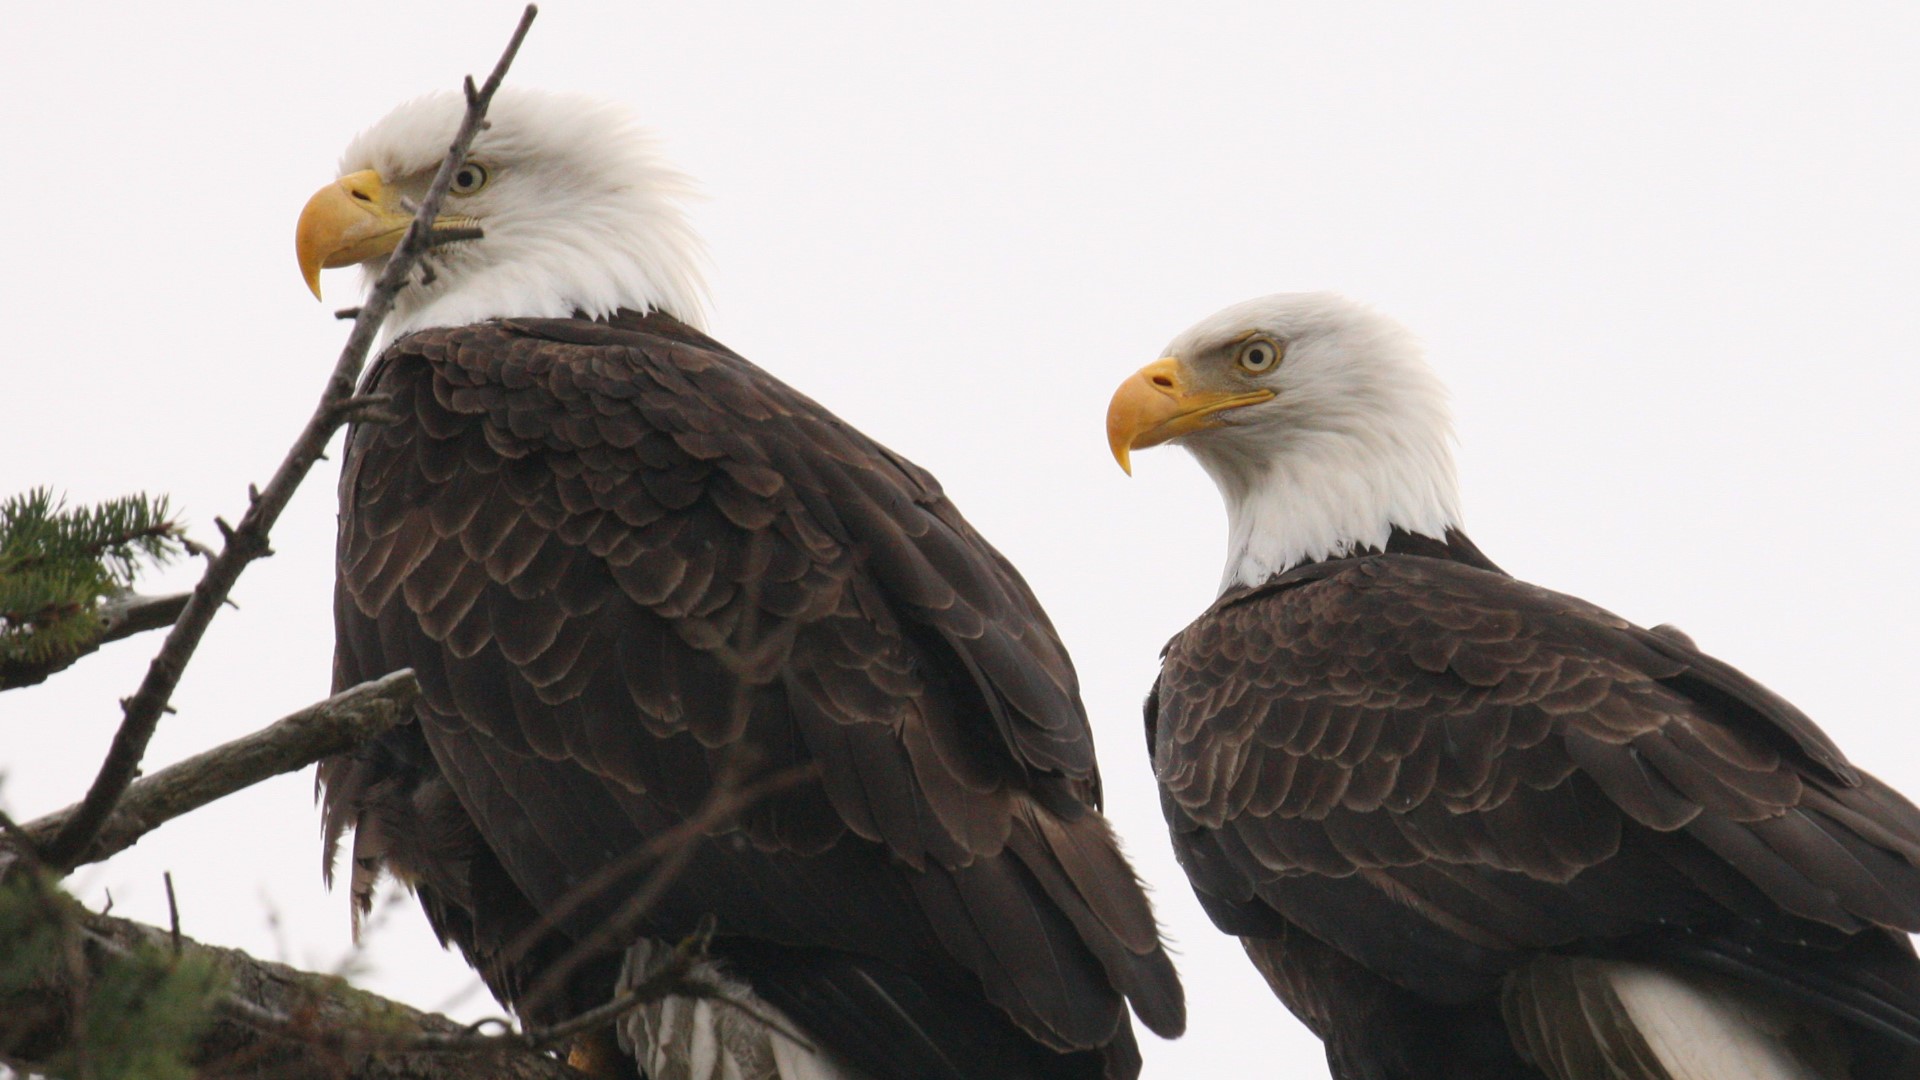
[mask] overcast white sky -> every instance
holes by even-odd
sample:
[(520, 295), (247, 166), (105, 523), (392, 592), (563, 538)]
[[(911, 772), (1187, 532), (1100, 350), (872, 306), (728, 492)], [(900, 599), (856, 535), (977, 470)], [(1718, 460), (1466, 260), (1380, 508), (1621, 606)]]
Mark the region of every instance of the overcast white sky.
[[(1920, 434), (1920, 8), (1896, 3), (1179, 4), (589, 4), (549, 0), (511, 78), (630, 101), (710, 195), (693, 213), (711, 248), (714, 333), (939, 475), (964, 511), (1028, 575), (1074, 653), (1096, 727), (1112, 816), (1154, 892), (1187, 983), (1193, 1022), (1178, 1044), (1143, 1036), (1149, 1075), (1325, 1074), (1319, 1050), (1203, 915), (1169, 854), (1137, 718), (1162, 643), (1209, 602), (1223, 551), (1223, 517), (1210, 483), (1181, 452), (1139, 454), (1131, 482), (1108, 459), (1101, 422), (1110, 390), (1178, 331), (1218, 307), (1269, 291), (1332, 287), (1375, 302), (1419, 331), (1456, 396), (1469, 532), (1507, 570), (1649, 623), (1671, 621), (1808, 710), (1860, 764), (1920, 794), (1916, 705)], [(328, 305), (314, 304), (293, 265), (292, 221), (350, 136), (400, 100), (488, 69), (517, 17), (517, 3), (337, 3), (12, 6), (0, 44), (0, 411), (0, 495), (47, 483), (84, 502), (132, 491), (169, 492), (201, 539), (268, 476), (311, 408), (346, 332), (327, 313), (352, 301), (350, 274), (330, 274)], [(164, 922), (161, 871), (173, 870), (188, 934), (308, 965), (331, 965), (347, 950), (347, 900), (322, 891), (310, 773), (267, 784), (165, 829), (75, 882), (118, 913)], [(148, 758), (162, 764), (245, 732), (327, 693), (334, 468), (322, 465), (208, 637)], [(43, 687), (0, 696), (0, 805), (26, 819), (81, 795), (158, 638), (116, 644)], [(371, 942), (369, 987), (470, 1018), (494, 1007), (408, 904)]]

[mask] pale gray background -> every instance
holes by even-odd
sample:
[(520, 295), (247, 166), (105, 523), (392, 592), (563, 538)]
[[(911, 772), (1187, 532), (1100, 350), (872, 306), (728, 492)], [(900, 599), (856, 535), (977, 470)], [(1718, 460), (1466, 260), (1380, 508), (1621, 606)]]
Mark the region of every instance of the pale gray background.
[[(1334, 287), (1375, 302), (1417, 328), (1456, 393), (1469, 528), (1508, 570), (1650, 623), (1670, 620), (1807, 709), (1857, 761), (1917, 793), (1915, 489), (1920, 460), (1915, 288), (1920, 282), (1920, 14), (1901, 4), (1182, 4), (1182, 10), (1115, 4), (585, 4), (551, 0), (513, 74), (515, 82), (596, 92), (633, 103), (710, 196), (693, 214), (711, 247), (715, 334), (939, 474), (961, 507), (1028, 575), (1076, 656), (1097, 731), (1112, 815), (1154, 892), (1189, 986), (1192, 1027), (1178, 1044), (1144, 1038), (1150, 1075), (1325, 1074), (1319, 1050), (1198, 911), (1164, 841), (1136, 714), (1161, 644), (1210, 600), (1224, 543), (1216, 494), (1181, 452), (1144, 453), (1130, 482), (1109, 461), (1101, 424), (1109, 391), (1180, 329), (1219, 306), (1273, 290)], [(294, 216), (350, 136), (400, 100), (491, 66), (517, 4), (11, 4), (0, 27), (0, 410), (0, 492), (53, 483), (77, 500), (167, 490), (202, 539), (268, 474), (308, 412), (345, 333), (328, 312), (353, 300), (351, 274), (330, 273), (325, 307), (303, 291), (290, 249)], [(161, 870), (174, 871), (187, 933), (308, 965), (333, 965), (347, 949), (346, 898), (321, 890), (310, 774), (267, 784), (163, 830), (76, 884), (129, 916), (164, 922)], [(242, 733), (327, 692), (334, 468), (321, 467), (211, 633), (149, 755), (160, 764)], [(157, 637), (113, 646), (47, 686), (0, 697), (0, 801), (20, 818), (57, 808), (82, 793)], [(410, 903), (372, 938), (367, 986), (470, 1018), (494, 1008), (456, 959), (441, 953)]]

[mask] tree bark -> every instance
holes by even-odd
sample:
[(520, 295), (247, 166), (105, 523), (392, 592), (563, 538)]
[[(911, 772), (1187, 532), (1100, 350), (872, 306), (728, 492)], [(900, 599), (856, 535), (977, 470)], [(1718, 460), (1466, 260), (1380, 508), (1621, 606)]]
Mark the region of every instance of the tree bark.
[[(289, 1080), (581, 1080), (581, 1075), (553, 1055), (514, 1045), (513, 1039), (459, 1037), (469, 1029), (438, 1014), (425, 1013), (351, 987), (343, 979), (258, 960), (238, 950), (208, 946), (150, 925), (84, 912), (76, 915), (84, 937), (84, 964), (61, 971), (24, 990), (0, 996), (0, 1058), (22, 1072), (39, 1071), (67, 1047), (71, 1031), (70, 1004), (79, 997), (73, 979), (94, 977), (111, 958), (140, 949), (172, 951), (214, 960), (228, 977), (227, 999), (190, 1060), (199, 1077)], [(452, 1049), (421, 1049), (422, 1036), (441, 1037)]]
[(102, 635), (79, 651), (38, 663), (15, 662), (0, 664), (0, 691), (36, 685), (96, 651), (104, 645), (145, 631), (170, 627), (185, 608), (191, 594), (186, 593), (163, 596), (149, 596), (125, 592), (101, 602), (96, 613), (102, 624)]
[[(129, 787), (88, 849), (75, 860), (74, 866), (101, 861), (129, 847), (159, 825), (272, 776), (301, 769), (323, 757), (343, 752), (408, 718), (420, 691), (411, 671), (404, 670), (352, 688), (296, 712), (260, 730), (184, 760), (136, 781)], [(76, 804), (20, 826), (18, 833), (38, 850), (53, 840), (80, 809)], [(0, 835), (0, 878), (8, 868), (7, 846), (19, 843), (15, 837)]]

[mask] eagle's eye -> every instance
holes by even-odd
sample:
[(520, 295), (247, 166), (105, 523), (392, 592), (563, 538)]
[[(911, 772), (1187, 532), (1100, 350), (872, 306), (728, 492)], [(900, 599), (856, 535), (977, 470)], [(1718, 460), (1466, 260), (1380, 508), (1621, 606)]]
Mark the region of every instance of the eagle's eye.
[(482, 189), (489, 180), (489, 174), (486, 168), (478, 163), (470, 162), (464, 164), (455, 173), (449, 189), (453, 195), (471, 195)]
[(1257, 374), (1263, 373), (1274, 367), (1281, 357), (1283, 350), (1275, 343), (1262, 337), (1245, 342), (1240, 348), (1236, 357), (1238, 364), (1247, 372)]

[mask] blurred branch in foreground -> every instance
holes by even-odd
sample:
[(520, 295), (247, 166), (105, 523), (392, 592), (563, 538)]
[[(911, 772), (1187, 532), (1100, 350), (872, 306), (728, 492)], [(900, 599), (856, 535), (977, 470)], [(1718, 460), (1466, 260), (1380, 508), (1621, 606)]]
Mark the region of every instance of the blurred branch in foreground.
[[(0, 954), (10, 957), (0, 975), (0, 1060), (26, 1072), (72, 1077), (272, 1077), (279, 1080), (577, 1080), (580, 1076), (556, 1058), (506, 1038), (477, 1036), (461, 1024), (356, 990), (341, 980), (255, 959), (236, 950), (211, 947), (156, 927), (88, 912), (42, 879), (17, 874), (0, 893)], [(138, 1026), (139, 1040), (114, 1036)], [(135, 987), (132, 996), (115, 987)]]

